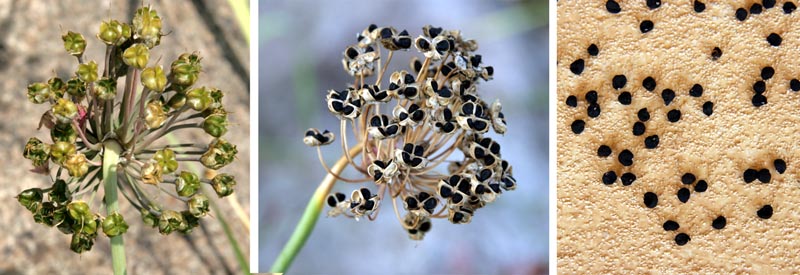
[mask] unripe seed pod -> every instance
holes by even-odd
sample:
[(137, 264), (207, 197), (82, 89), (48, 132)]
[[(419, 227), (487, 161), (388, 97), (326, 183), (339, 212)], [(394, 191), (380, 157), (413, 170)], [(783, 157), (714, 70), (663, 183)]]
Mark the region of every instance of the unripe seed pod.
[(200, 187), (200, 181), (199, 177), (195, 174), (187, 171), (182, 171), (179, 176), (176, 180), (175, 185), (176, 191), (178, 195), (184, 197), (188, 197), (194, 195)]
[(124, 220), (122, 215), (117, 212), (114, 212), (102, 221), (102, 227), (103, 231), (108, 237), (112, 237), (117, 236), (123, 234), (127, 232), (128, 226)]
[(94, 96), (102, 100), (111, 100), (115, 99), (116, 95), (116, 84), (115, 80), (105, 77), (96, 82), (94, 89)]
[(58, 141), (51, 145), (50, 154), (54, 162), (60, 164), (64, 164), (68, 156), (76, 153), (76, 148), (75, 144), (61, 141)]
[(158, 222), (158, 218), (149, 211), (143, 208), (140, 212), (144, 223), (145, 224), (151, 227), (156, 227)]
[(52, 110), (53, 113), (58, 122), (58, 123), (67, 124), (71, 122), (77, 115), (78, 111), (77, 107), (71, 100), (63, 98), (59, 98), (57, 102), (53, 105)]
[(55, 125), (51, 130), (50, 135), (51, 133), (51, 139), (55, 142), (61, 141), (71, 143), (75, 143), (77, 137), (77, 133), (75, 129), (71, 123), (61, 123)]
[(200, 72), (202, 68), (199, 62), (201, 58), (195, 54), (184, 53), (177, 59), (172, 63), (171, 68), (171, 77), (174, 84), (187, 87), (193, 85), (197, 81)]
[(209, 198), (202, 194), (196, 194), (190, 198), (188, 202), (187, 201), (188, 210), (192, 215), (199, 218), (205, 216), (209, 211)]
[(89, 206), (86, 202), (82, 201), (73, 201), (67, 205), (68, 212), (71, 218), (79, 222), (83, 222), (85, 223), (93, 219), (93, 215), (90, 211)]
[(153, 129), (161, 127), (165, 123), (167, 116), (161, 101), (157, 100), (153, 100), (147, 104), (145, 111), (145, 123), (148, 129)]
[(129, 47), (123, 52), (122, 57), (123, 61), (128, 65), (138, 69), (142, 69), (146, 67), (149, 59), (149, 48), (142, 44), (138, 43)]
[(50, 152), (50, 146), (45, 144), (40, 140), (36, 138), (30, 138), (28, 142), (26, 143), (23, 155), (23, 157), (32, 161), (34, 166), (38, 167), (42, 166), (46, 164), (49, 158)]
[(158, 223), (158, 229), (161, 234), (167, 235), (176, 230), (180, 230), (186, 228), (187, 226), (186, 222), (183, 216), (179, 213), (175, 211), (171, 210), (164, 210), (159, 218)]
[(186, 103), (193, 109), (199, 112), (206, 110), (211, 105), (214, 100), (211, 96), (208, 88), (204, 87), (199, 87), (201, 88), (196, 88), (189, 91), (186, 95), (187, 98)]
[(98, 79), (98, 66), (95, 61), (91, 61), (84, 64), (79, 64), (76, 73), (79, 79), (80, 79), (87, 83), (93, 82)]
[(62, 98), (65, 92), (66, 88), (66, 86), (63, 80), (57, 77), (50, 78), (47, 83), (50, 87), (51, 93), (52, 91), (53, 98), (58, 99)]
[(40, 206), (42, 202), (43, 196), (41, 188), (31, 188), (23, 191), (17, 195), (18, 202), (31, 212), (36, 212)]
[(167, 83), (167, 79), (165, 74), (161, 66), (156, 66), (154, 67), (149, 67), (144, 69), (141, 74), (141, 81), (143, 85), (147, 88), (151, 90), (159, 93), (163, 92), (165, 88)]
[(163, 174), (168, 174), (173, 172), (177, 170), (178, 166), (178, 162), (176, 159), (174, 151), (170, 149), (166, 148), (165, 149), (159, 150), (154, 154), (153, 159), (161, 166)]
[(29, 101), (35, 104), (41, 104), (45, 102), (53, 96), (50, 86), (44, 83), (34, 83), (27, 86), (27, 96)]
[(140, 39), (150, 48), (152, 48), (160, 43), (162, 23), (160, 18), (155, 10), (149, 7), (142, 7), (137, 10), (134, 16), (133, 21), (134, 39)]
[(235, 179), (232, 175), (224, 173), (216, 175), (212, 180), (212, 186), (215, 191), (220, 198), (225, 197), (233, 193), (236, 183)]
[(212, 114), (205, 118), (204, 123), (203, 121), (202, 127), (206, 133), (216, 138), (219, 138), (227, 132), (227, 116), (224, 114), (220, 114)]
[(131, 28), (128, 24), (122, 23), (116, 20), (112, 20), (101, 23), (97, 37), (106, 44), (116, 46), (122, 45), (125, 41), (131, 37)]
[(84, 154), (80, 153), (78, 153), (68, 156), (63, 166), (67, 169), (71, 177), (79, 178), (84, 176), (88, 171), (89, 166), (86, 158)]
[(86, 94), (86, 89), (85, 82), (83, 81), (79, 78), (76, 77), (71, 79), (66, 82), (66, 93), (74, 97), (78, 100), (81, 100)]
[(66, 34), (62, 35), (62, 38), (64, 45), (65, 50), (71, 55), (78, 57), (82, 56), (86, 47), (86, 42), (84, 38), (80, 33), (76, 33), (69, 30)]

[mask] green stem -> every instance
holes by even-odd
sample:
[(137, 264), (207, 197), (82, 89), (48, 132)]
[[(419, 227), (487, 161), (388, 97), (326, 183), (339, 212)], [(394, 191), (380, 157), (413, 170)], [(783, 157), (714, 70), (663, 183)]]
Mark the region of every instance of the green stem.
[[(119, 155), (122, 149), (118, 142), (113, 140), (104, 142), (103, 168), (103, 178), (105, 197), (106, 210), (108, 215), (119, 211), (117, 180), (117, 165), (119, 161)], [(122, 235), (118, 235), (110, 238), (113, 270), (115, 275), (126, 274), (126, 266), (124, 245)]]
[(303, 246), (313, 230), (320, 213), (324, 205), (325, 200), (331, 189), (336, 181), (336, 176), (340, 174), (349, 163), (349, 158), (357, 156), (361, 151), (363, 144), (359, 143), (337, 161), (330, 171), (333, 173), (327, 174), (315, 191), (293, 233), (289, 240), (271, 267), (270, 271), (277, 273), (285, 273)]

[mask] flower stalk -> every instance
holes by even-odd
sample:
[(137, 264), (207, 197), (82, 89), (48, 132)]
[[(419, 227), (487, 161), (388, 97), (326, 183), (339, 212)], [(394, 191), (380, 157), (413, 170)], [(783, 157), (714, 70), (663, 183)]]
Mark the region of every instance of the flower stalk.
[[(118, 200), (117, 166), (119, 162), (119, 155), (122, 149), (118, 142), (112, 140), (104, 143), (104, 150), (102, 171), (105, 194), (105, 202), (107, 215), (111, 215), (120, 211)], [(126, 274), (126, 260), (124, 243), (122, 234), (110, 238), (112, 258), (112, 264), (114, 275)]]

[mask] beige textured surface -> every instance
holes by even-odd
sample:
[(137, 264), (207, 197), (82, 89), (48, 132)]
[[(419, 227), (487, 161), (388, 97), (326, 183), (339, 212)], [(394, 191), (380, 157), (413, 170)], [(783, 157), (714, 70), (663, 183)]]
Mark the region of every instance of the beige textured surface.
[[(740, 22), (733, 16), (738, 7), (749, 8), (753, 1), (708, 1), (704, 13), (694, 13), (691, 1), (664, 1), (660, 8), (651, 11), (643, 1), (621, 1), (622, 13), (607, 13), (604, 1), (559, 1), (557, 5), (557, 128), (558, 196), (557, 253), (559, 274), (607, 273), (800, 273), (800, 258), (797, 254), (800, 243), (800, 149), (797, 145), (800, 127), (800, 94), (789, 91), (789, 79), (800, 78), (800, 12), (784, 15), (781, 1), (773, 8)], [(775, 76), (767, 82), (768, 104), (758, 109), (751, 104), (752, 84), (760, 78), (761, 68), (768, 65), (775, 67)], [(708, 192), (693, 192), (685, 205), (677, 199), (676, 193), (682, 186), (680, 178), (685, 171), (709, 182)], [(772, 172), (771, 184), (743, 183), (742, 174), (746, 168), (769, 168)], [(619, 179), (611, 186), (602, 184), (601, 175), (609, 170), (635, 173), (638, 178), (631, 186), (622, 186)], [(646, 133), (637, 137), (630, 132), (638, 110), (647, 106), (651, 114)], [(584, 94), (590, 90), (597, 90), (602, 112), (598, 118), (587, 118)], [(623, 167), (617, 160), (617, 154), (625, 148), (635, 154), (633, 166)], [(643, 194), (649, 191), (659, 195), (658, 207), (650, 209), (643, 205)], [(586, 59), (586, 68), (579, 77), (570, 72), (569, 65), (578, 58)], [(665, 88), (673, 89), (677, 95), (670, 107), (665, 107), (659, 93)], [(625, 73), (629, 83), (617, 92), (611, 85), (612, 76)], [(764, 204), (771, 204), (775, 209), (773, 217), (764, 221), (755, 212)], [(569, 127), (575, 118), (587, 121), (584, 133), (575, 136)], [(657, 149), (644, 149), (643, 138), (653, 134), (661, 136)], [(787, 161), (788, 170), (780, 176), (771, 163), (779, 156)], [(764, 39), (772, 32), (780, 34), (784, 42), (778, 47), (771, 47)], [(616, 100), (622, 90), (633, 93), (633, 103), (625, 107)], [(676, 123), (667, 122), (666, 112), (674, 108), (682, 110), (681, 120)], [(710, 222), (719, 215), (727, 217), (727, 226), (721, 230), (712, 229)], [(657, 80), (656, 93), (646, 91), (641, 83), (649, 75)], [(704, 92), (701, 98), (689, 97), (688, 90), (696, 82), (704, 86)], [(601, 144), (608, 144), (614, 152), (609, 158), (598, 158), (596, 151)], [(639, 31), (639, 23), (647, 18), (655, 23), (655, 28), (645, 35)], [(684, 246), (675, 245), (674, 236), (681, 232), (689, 234), (692, 240)], [(663, 230), (662, 224), (671, 218), (681, 225), (677, 232)], [(715, 103), (713, 116), (703, 115), (701, 107), (706, 100)], [(715, 45), (722, 49), (724, 55), (717, 61), (711, 61), (710, 54)], [(570, 94), (579, 97), (578, 108), (568, 107), (564, 102)], [(599, 46), (600, 54), (590, 58), (586, 49), (592, 42)]]

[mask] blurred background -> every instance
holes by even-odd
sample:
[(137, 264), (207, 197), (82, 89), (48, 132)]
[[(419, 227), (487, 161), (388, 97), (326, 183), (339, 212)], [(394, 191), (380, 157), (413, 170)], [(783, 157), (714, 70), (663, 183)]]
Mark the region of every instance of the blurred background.
[[(219, 200), (209, 195), (222, 212), (235, 240), (230, 242), (216, 216), (201, 219), (202, 226), (189, 235), (177, 233), (165, 236), (143, 224), (137, 211), (124, 199), (119, 202), (130, 228), (124, 236), (129, 274), (241, 274), (240, 264), (232, 247), (234, 243), (239, 245), (245, 259), (249, 259), (249, 231), (243, 220), (233, 214), (232, 201), (241, 206), (245, 213), (249, 213), (249, 165), (250, 161), (249, 132), (249, 45), (227, 0), (166, 1), (150, 0), (106, 0), (98, 1), (56, 0), (24, 1), (0, 0), (0, 91), (0, 195), (0, 274), (111, 274), (111, 264), (109, 239), (101, 233), (91, 251), (79, 255), (69, 250), (70, 236), (62, 234), (56, 229), (35, 223), (30, 213), (16, 201), (15, 196), (24, 189), (49, 186), (47, 177), (27, 171), (33, 167), (22, 155), (24, 145), (31, 136), (50, 142), (49, 131), (35, 129), (47, 106), (28, 103), (25, 86), (33, 82), (45, 81), (56, 74), (67, 79), (77, 67), (76, 59), (65, 52), (61, 38), (62, 33), (70, 30), (82, 33), (88, 42), (86, 59), (101, 60), (105, 47), (95, 36), (101, 21), (111, 18), (130, 23), (133, 12), (143, 4), (151, 4), (162, 18), (164, 32), (169, 33), (151, 53), (151, 65), (157, 58), (166, 68), (180, 53), (198, 51), (202, 57), (203, 71), (197, 84), (217, 87), (225, 92), (224, 103), (230, 112), (228, 117), (232, 125), (225, 137), (239, 148), (238, 160), (222, 170), (234, 175), (239, 182), (231, 200)], [(202, 140), (210, 140), (206, 134)]]
[[(326, 173), (319, 163), (315, 150), (302, 144), (302, 136), (307, 127), (336, 130), (339, 121), (328, 112), (324, 98), (327, 89), (339, 89), (352, 80), (341, 66), (342, 53), (346, 46), (355, 43), (356, 35), (371, 23), (408, 30), (414, 38), (421, 33), (421, 27), (427, 24), (461, 30), (464, 37), (478, 40), (484, 63), (495, 67), (495, 80), (480, 84), (479, 94), (487, 101), (501, 100), (508, 124), (506, 136), (490, 135), (502, 145), (503, 158), (512, 163), (519, 186), (515, 191), (504, 193), (497, 201), (482, 209), (469, 225), (453, 225), (445, 220), (436, 220), (423, 241), (412, 241), (389, 210), (374, 221), (325, 217), (326, 207), (315, 229), (289, 271), (293, 273), (360, 274), (364, 273), (399, 274), (405, 273), (466, 274), (484, 273), (531, 274), (548, 272), (548, 111), (547, 78), (548, 38), (546, 1), (297, 1), (279, 0), (262, 2), (259, 8), (259, 73), (260, 83), (259, 158), (259, 270), (267, 272), (291, 234), (313, 192)], [(342, 154), (340, 146), (327, 146), (322, 149), (327, 162), (331, 166)], [(407, 68), (408, 54), (395, 56), (389, 71)], [(347, 194), (358, 186), (339, 183), (333, 189)], [(344, 172), (354, 178), (351, 169)]]

